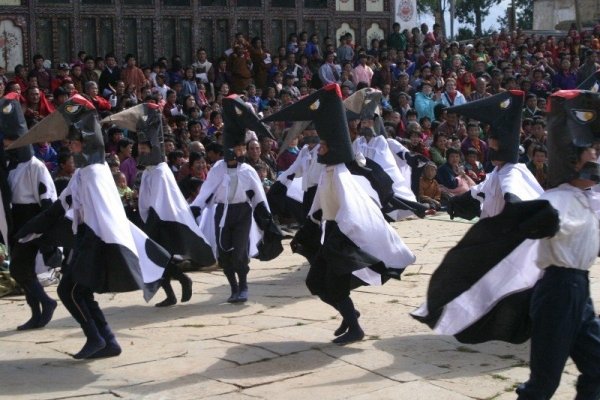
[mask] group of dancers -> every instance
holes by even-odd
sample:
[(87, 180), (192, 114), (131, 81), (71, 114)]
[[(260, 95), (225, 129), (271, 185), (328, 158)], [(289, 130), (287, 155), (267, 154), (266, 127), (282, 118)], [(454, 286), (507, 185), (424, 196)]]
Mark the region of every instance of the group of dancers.
[[(11, 274), (24, 289), (32, 315), (18, 330), (41, 328), (50, 321), (57, 303), (45, 294), (34, 273), (36, 253), (56, 259), (56, 247), (63, 247), (66, 259), (57, 294), (81, 327), (87, 340), (74, 359), (118, 356), (122, 351), (93, 294), (141, 289), (148, 301), (161, 285), (168, 296), (160, 305), (173, 305), (177, 301), (169, 282), (172, 276), (182, 283), (182, 302), (191, 298), (191, 280), (179, 270), (178, 261), (189, 258), (201, 266), (219, 262), (232, 290), (227, 302), (242, 303), (249, 299), (249, 259), (272, 260), (282, 252), (282, 235), (271, 213), (292, 212), (302, 224), (291, 243), (291, 249), (307, 258), (310, 266), (305, 282), (310, 292), (338, 311), (343, 318), (332, 342), (343, 345), (364, 339), (364, 333), (350, 291), (362, 285), (382, 285), (391, 278), (397, 279), (416, 258), (389, 223), (413, 214), (423, 218), (424, 210), (411, 191), (410, 169), (419, 168), (413, 157), (397, 140), (386, 138), (377, 107), (381, 93), (366, 88), (343, 102), (339, 85), (331, 84), (261, 121), (237, 95), (223, 99), (225, 156), (212, 167), (191, 207), (183, 198), (164, 159), (161, 117), (156, 104), (144, 103), (103, 120), (138, 133), (138, 163), (143, 169), (139, 203), (142, 231), (127, 220), (105, 160), (101, 122), (91, 102), (76, 94), (51, 115), (27, 131), (18, 100), (8, 96), (0, 100), (0, 129), (8, 162), (7, 184), (1, 185), (4, 216), (0, 215), (0, 232), (11, 249)], [(579, 399), (600, 399), (600, 326), (589, 295), (588, 271), (600, 250), (599, 210), (589, 189), (600, 182), (600, 166), (587, 150), (600, 136), (596, 114), (600, 108), (600, 94), (579, 90), (556, 92), (549, 101), (549, 179), (555, 188), (544, 192), (530, 172), (517, 162), (524, 92), (510, 91), (450, 109), (458, 114), (490, 124), (489, 155), (495, 170), (463, 196), (451, 198), (448, 210), (451, 217), (481, 218), (449, 253), (431, 279), (425, 304), (411, 314), (440, 334), (449, 334), (468, 344), (500, 339), (517, 344), (531, 338), (531, 378), (517, 390), (521, 399), (549, 399), (557, 388), (567, 358), (571, 355), (581, 372), (577, 387)], [(262, 137), (271, 135), (263, 121), (294, 121), (289, 136), (305, 131), (305, 144), (296, 160), (266, 195), (255, 170), (243, 162), (247, 129)], [(31, 143), (67, 139), (79, 168), (59, 198), (44, 165), (32, 157)], [(348, 119), (360, 119), (358, 135), (349, 129)]]

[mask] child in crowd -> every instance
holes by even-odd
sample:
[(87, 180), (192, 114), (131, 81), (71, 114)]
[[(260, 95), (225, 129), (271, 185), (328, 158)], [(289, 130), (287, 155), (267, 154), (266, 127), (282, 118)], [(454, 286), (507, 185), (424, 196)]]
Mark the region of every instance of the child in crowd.
[(471, 177), (475, 183), (479, 183), (485, 179), (485, 172), (484, 168), (482, 164), (478, 159), (479, 154), (477, 150), (473, 148), (468, 148), (464, 166), (467, 174)]
[(440, 210), (441, 206), (441, 195), (442, 193), (438, 183), (435, 179), (437, 172), (437, 168), (436, 164), (432, 162), (428, 162), (424, 167), (419, 182), (419, 192), (418, 201), (424, 204), (428, 204), (432, 210)]
[(135, 196), (135, 192), (130, 188), (128, 187), (125, 175), (121, 172), (113, 173), (113, 177), (115, 181), (119, 195), (125, 207), (130, 206), (134, 200)]

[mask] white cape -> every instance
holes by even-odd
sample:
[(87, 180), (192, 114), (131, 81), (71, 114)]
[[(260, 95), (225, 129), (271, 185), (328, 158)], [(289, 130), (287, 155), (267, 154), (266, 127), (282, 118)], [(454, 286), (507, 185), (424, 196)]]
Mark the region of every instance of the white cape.
[[(337, 164), (333, 174), (334, 184), (340, 207), (335, 219), (341, 232), (364, 251), (382, 261), (387, 268), (402, 269), (415, 262), (416, 257), (404, 243), (392, 226), (386, 222), (378, 206), (361, 187), (355, 180), (344, 164)], [(374, 285), (381, 285), (381, 277), (368, 268), (364, 268), (352, 273), (365, 282)], [(321, 185), (319, 185), (309, 215), (312, 215), (321, 208), (320, 201), (320, 193)]]

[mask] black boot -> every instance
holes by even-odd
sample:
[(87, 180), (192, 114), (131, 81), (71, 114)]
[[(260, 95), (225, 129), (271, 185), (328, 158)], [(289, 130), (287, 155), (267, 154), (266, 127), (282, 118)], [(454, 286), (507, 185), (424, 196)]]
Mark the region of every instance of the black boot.
[(333, 343), (343, 345), (364, 339), (364, 333), (359, 324), (357, 315), (352, 301), (350, 297), (347, 297), (338, 303), (338, 308), (344, 320), (348, 325), (348, 331), (342, 335), (333, 340)]
[(78, 359), (84, 359), (89, 358), (96, 353), (106, 347), (106, 342), (99, 332), (96, 324), (93, 319), (89, 319), (83, 324), (81, 326), (87, 339), (86, 342), (80, 351), (73, 356), (73, 358)]
[(24, 284), (21, 282), (26, 294), (26, 300), (32, 312), (32, 318), (24, 324), (17, 327), (17, 330), (26, 330), (40, 328), (46, 326), (52, 318), (54, 312), (57, 306), (57, 302), (48, 296), (39, 282), (37, 278)]
[(181, 272), (179, 276), (177, 278), (181, 285), (182, 289), (181, 301), (182, 303), (187, 302), (191, 299), (192, 295), (192, 280), (185, 274)]
[[(343, 319), (340, 325), (334, 332), (334, 336), (336, 336), (336, 337), (341, 335), (347, 331), (349, 327), (347, 322)], [(358, 318), (360, 317), (360, 313), (357, 309), (355, 312), (356, 313), (356, 317)]]
[(93, 354), (87, 358), (93, 359), (98, 358), (102, 358), (113, 357), (117, 356), (121, 354), (122, 350), (119, 344), (116, 340), (115, 336), (108, 325), (106, 324), (98, 329), (100, 334), (105, 341), (107, 345), (102, 349)]
[(239, 279), (239, 293), (236, 302), (241, 303), (245, 303), (248, 299), (248, 291), (247, 278), (247, 274), (245, 273), (238, 273)]
[(154, 305), (157, 307), (167, 307), (175, 305), (177, 301), (176, 297), (170, 282), (170, 277), (165, 277), (161, 283), (161, 286), (165, 292), (168, 298)]
[(32, 282), (30, 286), (32, 291), (34, 295), (40, 303), (42, 308), (41, 315), (38, 322), (38, 327), (43, 327), (47, 325), (51, 320), (54, 312), (57, 306), (57, 302), (48, 296), (42, 286), (37, 279)]
[(36, 298), (31, 294), (28, 288), (25, 291), (25, 295), (26, 301), (28, 305), (31, 310), (32, 315), (30, 319), (25, 323), (17, 327), (17, 330), (21, 331), (35, 329), (39, 328), (39, 322), (41, 315), (40, 305)]
[(231, 290), (231, 294), (229, 298), (227, 300), (228, 303), (236, 303), (238, 299), (239, 289), (239, 288), (235, 274), (235, 272), (231, 271), (226, 271), (225, 274), (230, 285)]

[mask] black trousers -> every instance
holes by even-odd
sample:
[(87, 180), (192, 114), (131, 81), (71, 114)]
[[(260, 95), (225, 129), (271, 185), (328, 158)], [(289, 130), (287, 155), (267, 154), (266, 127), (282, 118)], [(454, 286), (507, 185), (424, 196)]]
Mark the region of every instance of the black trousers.
[(305, 218), (307, 217), (313, 202), (316, 193), (317, 187), (317, 185), (316, 185), (309, 188), (304, 192), (303, 197), (303, 204), (302, 202), (303, 210), (303, 218), (297, 222), (303, 223)]
[[(345, 273), (341, 274), (334, 272), (334, 269), (329, 266), (325, 258), (321, 254), (317, 254), (313, 259), (305, 283), (311, 294), (316, 295), (324, 302), (334, 307), (342, 300), (350, 296), (352, 277), (352, 273)], [(324, 241), (327, 241), (329, 235), (335, 227), (335, 221), (327, 221), (325, 225), (325, 236)], [(324, 246), (321, 246), (319, 252), (322, 252)]]
[(551, 266), (546, 269), (543, 277), (535, 286), (530, 308), (530, 315), (532, 319), (532, 329), (530, 363), (531, 372), (529, 381), (517, 389), (518, 399), (550, 399), (558, 387), (567, 359), (571, 357), (581, 374), (577, 382), (577, 400), (600, 399), (600, 321), (596, 315), (590, 297), (588, 271)]
[(240, 274), (247, 274), (249, 271), (249, 237), (252, 220), (252, 207), (247, 203), (241, 203), (229, 204), (223, 228), (218, 227), (224, 212), (224, 204), (218, 203), (215, 214), (215, 234), (218, 251), (219, 262), (225, 273), (234, 272)]
[(35, 266), (36, 257), (39, 247), (31, 242), (23, 243), (16, 242), (10, 249), (11, 260), (9, 268), (11, 277), (22, 286), (28, 282), (37, 279), (37, 276), (35, 271), (36, 265)]
[(70, 266), (63, 269), (63, 275), (58, 286), (57, 291), (59, 297), (69, 312), (80, 325), (85, 325), (88, 321), (93, 320), (98, 328), (100, 329), (107, 324), (105, 317), (98, 304), (95, 300), (93, 291), (89, 288), (81, 285), (74, 281), (72, 272)]

